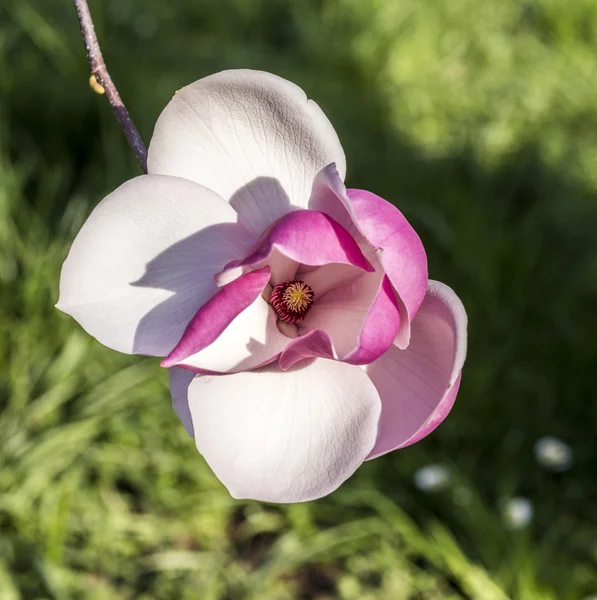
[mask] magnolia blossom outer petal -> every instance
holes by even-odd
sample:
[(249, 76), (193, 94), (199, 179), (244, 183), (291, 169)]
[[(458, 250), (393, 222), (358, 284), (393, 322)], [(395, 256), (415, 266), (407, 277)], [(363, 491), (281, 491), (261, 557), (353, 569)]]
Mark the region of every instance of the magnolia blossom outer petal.
[(270, 265), (272, 269), (272, 284), (277, 284), (287, 280), (290, 274), (294, 275), (299, 265), (316, 266), (327, 265), (331, 263), (354, 266), (364, 271), (375, 271), (373, 267), (363, 254), (358, 245), (349, 233), (328, 216), (319, 212), (304, 210), (297, 210), (284, 216), (265, 231), (257, 245), (257, 249), (245, 259), (228, 264), (223, 272), (217, 275), (217, 279), (224, 279), (227, 271), (236, 272), (239, 267), (252, 269)]
[(159, 117), (149, 149), (148, 172), (180, 176), (198, 182), (215, 191), (231, 203), (244, 224), (258, 236), (269, 224), (296, 207), (306, 208), (314, 176), (325, 165), (335, 161), (343, 177), (345, 172), (345, 156), (334, 128), (316, 103), (308, 99), (303, 91), (294, 84), (273, 74), (249, 70), (229, 70), (206, 77), (178, 91)]
[(290, 340), (276, 328), (276, 316), (273, 310), (261, 297), (263, 290), (268, 284), (270, 273), (269, 266), (243, 275), (223, 288), (200, 309), (190, 322), (180, 341), (170, 354), (160, 364), (165, 367), (180, 366), (201, 372), (217, 373), (252, 369), (274, 360)]
[(370, 451), (374, 442), (380, 410), (380, 401), (375, 387), (360, 368), (337, 362), (319, 359), (285, 373), (272, 365), (261, 370), (222, 376), (202, 376), (193, 380), (189, 388), (189, 401), (197, 448), (214, 472), (234, 497), (282, 503), (300, 502), (319, 498), (332, 492), (358, 468)]
[(412, 334), (410, 346), (404, 351), (395, 346), (373, 363), (363, 368), (375, 385), (382, 400), (382, 410), (376, 444), (368, 458), (374, 458), (393, 450), (415, 443), (433, 431), (447, 416), (456, 398), (467, 347), (467, 316), (461, 301), (449, 287), (439, 282), (430, 281), (427, 294), (412, 324)]
[(343, 226), (358, 240), (357, 232), (374, 248), (379, 251), (379, 258), (384, 269), (398, 295), (402, 318), (396, 341), (397, 346), (404, 348), (408, 346), (410, 335), (410, 324), (425, 295), (428, 279), (426, 255), (421, 241), (412, 227), (397, 208), (377, 195), (363, 190), (346, 189), (333, 163), (323, 169), (315, 179), (308, 208), (326, 213)]
[(182, 368), (174, 367), (168, 370), (170, 383), (170, 390), (172, 398), (172, 405), (175, 412), (181, 421), (187, 432), (192, 438), (194, 435), (191, 415), (188, 403), (188, 388), (192, 380), (197, 374), (191, 371)]
[(95, 208), (75, 239), (62, 269), (58, 308), (74, 317), (87, 331), (105, 345), (121, 352), (160, 356), (166, 356), (175, 345), (198, 308), (218, 290), (212, 276), (234, 258), (245, 254), (255, 244), (255, 239), (237, 220), (236, 212), (225, 201), (210, 190), (191, 181), (162, 175), (138, 177), (125, 183), (107, 197)]

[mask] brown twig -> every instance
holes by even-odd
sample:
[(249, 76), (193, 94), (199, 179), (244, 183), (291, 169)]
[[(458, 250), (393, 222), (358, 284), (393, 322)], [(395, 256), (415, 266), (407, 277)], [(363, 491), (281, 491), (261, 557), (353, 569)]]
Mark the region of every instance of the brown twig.
[(90, 84), (93, 90), (98, 93), (105, 94), (122, 129), (144, 172), (147, 173), (147, 150), (110, 76), (105, 64), (95, 32), (92, 18), (88, 7), (87, 0), (74, 0), (76, 10), (87, 53), (91, 75)]

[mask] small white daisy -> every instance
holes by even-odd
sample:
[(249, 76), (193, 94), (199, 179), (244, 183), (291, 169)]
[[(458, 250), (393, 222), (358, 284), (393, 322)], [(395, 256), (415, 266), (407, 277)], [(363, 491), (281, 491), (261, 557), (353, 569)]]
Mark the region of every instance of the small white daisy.
[(444, 466), (437, 464), (431, 464), (416, 470), (414, 477), (414, 482), (416, 487), (421, 491), (430, 493), (440, 491), (444, 489), (448, 486), (450, 479), (450, 473)]
[(573, 465), (573, 456), (571, 448), (566, 443), (559, 439), (551, 436), (544, 436), (537, 440), (534, 447), (534, 451), (535, 457), (540, 466), (548, 470), (555, 472), (562, 472), (568, 470)]
[(513, 530), (523, 529), (532, 521), (534, 513), (533, 505), (527, 498), (521, 497), (513, 497), (506, 501), (502, 510), (502, 517), (507, 528)]

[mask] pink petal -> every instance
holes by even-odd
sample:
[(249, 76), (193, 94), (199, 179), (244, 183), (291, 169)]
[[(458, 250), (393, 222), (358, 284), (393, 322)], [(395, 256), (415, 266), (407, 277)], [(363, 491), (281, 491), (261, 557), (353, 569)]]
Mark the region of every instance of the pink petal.
[(191, 414), (189, 409), (187, 391), (190, 384), (193, 379), (197, 374), (191, 371), (182, 368), (175, 367), (168, 369), (170, 383), (170, 387), (173, 409), (181, 421), (187, 432), (192, 438), (194, 435)]
[(354, 266), (364, 271), (373, 271), (374, 267), (365, 257), (357, 244), (348, 232), (327, 215), (315, 211), (297, 210), (284, 216), (266, 230), (257, 245), (257, 250), (243, 260), (230, 263), (222, 274), (218, 274), (217, 278), (224, 278), (226, 270), (235, 270), (239, 267), (254, 269), (268, 264), (272, 269), (272, 285), (288, 280), (288, 276), (294, 276), (299, 265), (318, 266), (334, 263)]
[(359, 230), (357, 216), (347, 195), (347, 191), (344, 183), (338, 171), (335, 163), (331, 163), (319, 171), (314, 180), (308, 206), (309, 209), (325, 213), (331, 217), (338, 223), (342, 225), (353, 237), (358, 238), (365, 235)]
[(405, 317), (401, 321), (396, 343), (401, 347), (407, 347), (410, 336), (410, 324), (424, 298), (427, 286), (427, 260), (421, 240), (400, 211), (393, 205), (373, 193), (361, 190), (346, 190), (333, 164), (320, 171), (315, 180), (309, 205), (309, 209), (322, 211), (330, 216), (354, 235), (355, 228), (373, 248), (381, 251), (379, 258), (384, 269), (399, 297), (399, 304)]
[(359, 229), (371, 244), (382, 251), (380, 258), (383, 267), (406, 310), (406, 318), (401, 329), (397, 343), (404, 347), (408, 342), (409, 337), (408, 328), (424, 299), (428, 281), (427, 262), (424, 248), (419, 237), (398, 209), (377, 195), (361, 190), (346, 190), (355, 212)]
[(223, 288), (200, 309), (189, 324), (177, 346), (173, 350), (160, 364), (165, 367), (183, 366), (199, 372), (228, 372), (255, 368), (275, 359), (290, 340), (277, 330), (275, 312), (261, 297), (263, 289), (267, 286), (270, 275), (269, 266), (243, 275)]
[[(366, 315), (360, 330), (357, 345), (344, 360), (349, 363), (363, 365), (374, 361), (390, 348), (398, 330), (400, 322), (400, 315), (394, 293), (388, 277), (386, 275)], [(341, 295), (341, 289), (336, 294)]]
[(330, 263), (313, 269), (306, 272), (302, 267), (296, 274), (296, 278), (301, 280), (311, 287), (315, 294), (315, 298), (321, 298), (328, 292), (334, 289), (342, 287), (352, 283), (357, 279), (363, 275), (363, 270), (352, 265)]
[(447, 285), (430, 280), (427, 294), (412, 324), (412, 334), (410, 346), (405, 351), (394, 346), (379, 359), (363, 368), (375, 385), (382, 400), (382, 412), (376, 444), (368, 458), (374, 458), (391, 451), (414, 443), (432, 432), (447, 416), (456, 398), (463, 364), (466, 356), (467, 334), (467, 319), (464, 307), (454, 292)]
[(87, 331), (105, 345), (121, 352), (159, 356), (166, 356), (177, 343), (193, 315), (218, 290), (212, 276), (233, 259), (246, 254), (257, 240), (237, 220), (237, 215), (228, 203), (211, 191), (193, 182), (175, 177), (152, 175), (138, 177), (127, 182), (109, 195), (94, 209), (74, 241), (62, 269), (58, 308), (75, 318)]
[(193, 380), (189, 388), (189, 402), (197, 448), (214, 472), (234, 497), (281, 503), (302, 502), (322, 497), (334, 491), (358, 468), (370, 451), (375, 439), (380, 409), (379, 395), (372, 383), (360, 368), (342, 363), (319, 359), (285, 372), (272, 365), (261, 370), (221, 376), (201, 376)]
[(372, 274), (366, 274), (350, 284), (330, 291), (315, 303), (310, 312), (299, 326), (299, 337), (289, 344), (280, 357), (280, 364), (283, 369), (289, 368), (294, 363), (305, 358), (318, 356), (332, 358), (353, 364), (366, 364), (374, 361), (390, 348), (398, 330), (400, 318), (394, 293), (388, 279), (380, 272)]
[(257, 236), (271, 223), (294, 208), (306, 208), (315, 173), (334, 160), (342, 174), (346, 171), (344, 153), (334, 128), (316, 103), (308, 99), (299, 87), (273, 74), (249, 70), (231, 70), (208, 76), (178, 91), (158, 119), (149, 149), (148, 172), (179, 176), (199, 183), (213, 190), (230, 203), (238, 213), (241, 221)]
[(279, 365), (282, 370), (287, 370), (296, 363), (306, 359), (315, 358), (325, 358), (338, 359), (338, 355), (334, 348), (330, 335), (326, 332), (319, 329), (314, 329), (295, 339), (290, 342), (280, 356)]

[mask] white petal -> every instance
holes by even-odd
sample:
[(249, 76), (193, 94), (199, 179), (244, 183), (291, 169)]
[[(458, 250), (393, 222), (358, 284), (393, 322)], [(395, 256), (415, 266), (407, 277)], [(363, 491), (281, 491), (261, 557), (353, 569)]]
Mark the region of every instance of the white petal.
[(254, 238), (237, 220), (237, 215), (227, 203), (213, 192), (193, 182), (169, 176), (142, 176), (125, 183), (102, 201), (94, 210), (75, 239), (62, 269), (58, 308), (74, 317), (87, 331), (105, 345), (121, 352), (161, 356), (167, 355), (179, 340), (187, 324), (196, 312), (217, 290), (213, 276), (229, 262), (245, 255), (255, 242)]
[(307, 98), (304, 92), (291, 82), (269, 73), (249, 70), (230, 70), (206, 77), (180, 90), (173, 98), (158, 119), (149, 149), (148, 172), (180, 176), (197, 182), (215, 191), (232, 204), (247, 227), (258, 235), (271, 223), (295, 207), (306, 208), (315, 174), (328, 163), (335, 162), (342, 178), (345, 172), (345, 156), (335, 131), (317, 104)]
[(291, 340), (280, 332), (276, 325), (277, 316), (271, 307), (260, 295), (252, 304), (237, 316), (214, 342), (200, 351), (182, 360), (178, 364), (202, 371), (207, 371), (220, 373), (233, 372), (256, 368), (269, 362), (279, 355)]
[[(281, 283), (294, 280), (299, 265), (297, 262), (289, 258), (276, 249), (272, 253), (267, 260), (263, 261), (263, 265), (268, 265), (271, 267), (271, 278), (270, 280), (272, 287)], [(250, 268), (259, 268), (263, 266), (259, 263)]]
[(189, 435), (193, 438), (193, 430), (191, 414), (188, 404), (188, 388), (190, 383), (198, 374), (182, 368), (174, 367), (168, 369), (173, 408)]
[(257, 371), (221, 376), (202, 376), (193, 380), (189, 388), (189, 401), (197, 447), (215, 473), (234, 497), (286, 503), (311, 500), (331, 493), (357, 469), (372, 448), (375, 439), (381, 402), (373, 384), (359, 367), (323, 359), (282, 372), (277, 367), (269, 366)]
[[(271, 270), (271, 275), (270, 282), (272, 286), (288, 281), (292, 281), (295, 277), (299, 264), (294, 260), (286, 256), (276, 248), (268, 257), (261, 261), (249, 265), (241, 266), (233, 266), (216, 275), (217, 285), (222, 286), (233, 281), (243, 274), (254, 270), (269, 266)], [(359, 274), (363, 272), (359, 270)]]

